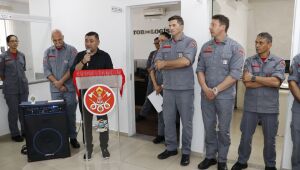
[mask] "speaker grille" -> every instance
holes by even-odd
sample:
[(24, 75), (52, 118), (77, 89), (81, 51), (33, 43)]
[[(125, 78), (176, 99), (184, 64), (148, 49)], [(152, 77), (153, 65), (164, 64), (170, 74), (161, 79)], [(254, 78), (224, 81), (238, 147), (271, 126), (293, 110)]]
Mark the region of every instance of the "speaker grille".
[(45, 128), (37, 132), (36, 133), (33, 138), (33, 147), (34, 147), (36, 151), (45, 156), (52, 156), (56, 154), (61, 148), (63, 144), (62, 142), (62, 138), (61, 133), (56, 130), (52, 128)]

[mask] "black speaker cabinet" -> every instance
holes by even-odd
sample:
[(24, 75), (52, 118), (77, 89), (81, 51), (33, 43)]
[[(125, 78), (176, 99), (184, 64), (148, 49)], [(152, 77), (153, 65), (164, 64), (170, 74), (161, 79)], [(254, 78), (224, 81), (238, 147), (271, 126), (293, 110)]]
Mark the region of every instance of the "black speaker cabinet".
[(28, 162), (58, 158), (70, 157), (70, 151), (68, 137), (68, 133), (66, 113), (65, 102), (45, 102), (37, 102), (33, 104), (26, 102), (21, 104), (20, 106), (23, 112), (24, 117), (24, 124), (26, 139), (27, 150)]

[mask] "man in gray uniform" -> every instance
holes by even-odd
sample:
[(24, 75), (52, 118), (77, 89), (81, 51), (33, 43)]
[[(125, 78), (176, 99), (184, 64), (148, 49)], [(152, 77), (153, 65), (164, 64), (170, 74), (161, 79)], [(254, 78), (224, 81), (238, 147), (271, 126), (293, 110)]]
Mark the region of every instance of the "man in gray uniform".
[(291, 134), (293, 143), (292, 156), (292, 169), (294, 170), (300, 169), (300, 118), (300, 54), (299, 54), (294, 57), (294, 58), (290, 68), (290, 74), (288, 79), (289, 83), (289, 87), (294, 97), (294, 101), (292, 107), (292, 113), (291, 130)]
[[(162, 91), (163, 89), (163, 76), (161, 71), (157, 70), (155, 70), (155, 60), (157, 52), (155, 53), (154, 53), (151, 65), (150, 71), (150, 75), (153, 85), (154, 89), (156, 92), (156, 94), (160, 94), (163, 95)], [(164, 135), (164, 126), (165, 128), (163, 117), (163, 112), (159, 112), (161, 113), (158, 113), (158, 130), (157, 135), (155, 139), (153, 139), (153, 143), (156, 144), (163, 142), (165, 140)], [(166, 32), (161, 32), (158, 38), (160, 43), (162, 43), (167, 40), (171, 38), (171, 36), (170, 34)]]
[[(28, 100), (29, 89), (28, 86), (28, 81), (25, 74), (26, 68), (26, 64), (25, 55), (17, 49), (18, 45), (18, 40), (17, 36), (13, 35), (9, 35), (6, 39), (9, 48), (7, 51), (0, 55), (0, 77), (3, 82), (3, 92), (8, 108), (8, 122), (12, 140), (19, 142), (23, 142), (25, 133), (24, 131), (23, 116), (21, 111), (18, 107), (20, 103)], [(18, 126), (18, 118), (21, 125), (21, 134), (20, 132)]]
[[(201, 87), (201, 105), (203, 120), (205, 131), (205, 137), (206, 157), (198, 166), (199, 169), (206, 169), (217, 163), (216, 156), (218, 154), (218, 170), (227, 170), (227, 156), (230, 144), (230, 124), (234, 107), (236, 91), (236, 81), (240, 79), (242, 74), (242, 69), (244, 61), (244, 50), (241, 45), (227, 36), (227, 32), (229, 25), (229, 19), (223, 15), (216, 15), (212, 17), (212, 21), (210, 27), (210, 31), (213, 39), (204, 44), (200, 53), (196, 73), (197, 71), (198, 80)], [(218, 123), (218, 131), (216, 131), (216, 126)]]
[(163, 76), (163, 115), (165, 126), (165, 138), (166, 150), (157, 156), (160, 159), (164, 159), (177, 154), (177, 146), (178, 148), (176, 129), (176, 115), (178, 110), (182, 123), (182, 154), (181, 165), (185, 166), (189, 164), (190, 160), (192, 134), (194, 107), (194, 83), (193, 64), (197, 50), (197, 44), (195, 40), (184, 35), (183, 31), (184, 23), (183, 19), (179, 16), (174, 16), (168, 19), (170, 30), (172, 37), (171, 39), (165, 41), (161, 46), (156, 56), (155, 63), (157, 70), (162, 70)]
[(264, 32), (259, 34), (256, 39), (255, 44), (257, 54), (251, 57), (247, 58), (244, 68), (243, 81), (246, 87), (244, 106), (244, 111), (240, 127), (242, 133), (238, 153), (239, 154), (238, 161), (232, 168), (232, 170), (239, 170), (247, 168), (247, 162), (249, 159), (251, 152), (252, 137), (255, 131), (258, 121), (261, 120), (264, 139), (264, 151), (263, 151), (265, 166), (265, 170), (276, 170), (276, 161), (275, 138), (277, 133), (278, 127), (279, 101), (279, 87), (284, 79), (285, 65), (285, 61), (282, 59), (270, 53), (270, 49), (272, 45), (272, 36), (268, 33)]
[(70, 68), (72, 65), (77, 54), (77, 50), (72, 46), (69, 45), (64, 42), (64, 36), (60, 30), (52, 30), (52, 40), (54, 45), (50, 47), (45, 51), (43, 60), (44, 74), (47, 79), (49, 79), (50, 83), (51, 98), (54, 100), (59, 99), (64, 99), (67, 105), (66, 109), (68, 124), (68, 129), (69, 133), (70, 143), (73, 148), (79, 148), (80, 145), (76, 138), (77, 137), (76, 128), (76, 111), (77, 105), (76, 94), (74, 86), (71, 78), (70, 77)]
[(157, 36), (154, 40), (154, 43), (156, 50), (150, 52), (149, 56), (147, 60), (147, 64), (146, 68), (149, 74), (148, 78), (147, 89), (146, 94), (146, 98), (141, 110), (140, 111), (136, 119), (136, 121), (146, 120), (146, 117), (153, 107), (148, 98), (147, 97), (147, 96), (153, 92), (153, 86), (152, 81), (150, 75), (151, 67), (151, 63), (153, 60), (154, 56), (157, 52), (159, 48), (159, 40)]

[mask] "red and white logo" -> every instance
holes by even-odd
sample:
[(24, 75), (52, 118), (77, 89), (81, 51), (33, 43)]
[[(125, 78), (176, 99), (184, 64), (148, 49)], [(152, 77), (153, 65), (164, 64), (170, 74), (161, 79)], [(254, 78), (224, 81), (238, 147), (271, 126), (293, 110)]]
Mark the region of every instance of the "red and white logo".
[(95, 115), (100, 116), (105, 115), (109, 113), (113, 110), (114, 107), (116, 102), (116, 98), (114, 93), (112, 89), (109, 87), (105, 85), (101, 84), (97, 84), (89, 88), (86, 92), (84, 96), (84, 105), (89, 112)]

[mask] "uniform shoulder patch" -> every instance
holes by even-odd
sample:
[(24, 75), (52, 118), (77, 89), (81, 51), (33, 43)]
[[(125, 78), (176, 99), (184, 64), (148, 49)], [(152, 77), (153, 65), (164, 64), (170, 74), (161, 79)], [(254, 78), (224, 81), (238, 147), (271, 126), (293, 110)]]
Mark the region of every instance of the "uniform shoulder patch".
[(192, 40), (189, 45), (190, 48), (196, 48), (197, 46), (197, 42), (194, 40)]
[(280, 65), (285, 67), (286, 66), (285, 62), (286, 61), (282, 59), (280, 62)]

